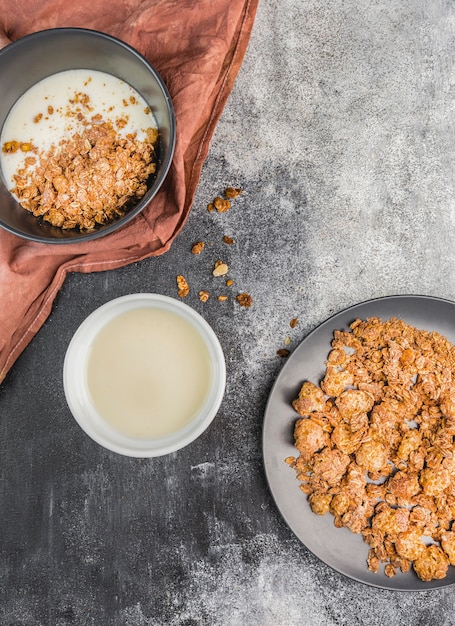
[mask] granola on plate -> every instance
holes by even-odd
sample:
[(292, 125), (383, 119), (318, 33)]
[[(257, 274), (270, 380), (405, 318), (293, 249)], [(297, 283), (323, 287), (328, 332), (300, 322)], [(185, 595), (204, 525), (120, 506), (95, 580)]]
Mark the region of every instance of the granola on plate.
[(295, 445), (300, 455), (285, 460), (295, 470), (314, 513), (321, 515), (328, 513), (334, 515), (334, 524), (360, 534), (370, 547), (367, 565), (373, 572), (379, 571), (380, 563), (385, 564), (384, 573), (389, 577), (412, 568), (423, 581), (445, 578), (449, 566), (455, 564), (455, 346), (438, 333), (418, 329), (395, 317), (386, 321), (373, 317), (351, 323), (350, 331), (335, 331), (323, 379), (318, 385), (306, 380), (292, 406), (300, 416), (294, 427)]

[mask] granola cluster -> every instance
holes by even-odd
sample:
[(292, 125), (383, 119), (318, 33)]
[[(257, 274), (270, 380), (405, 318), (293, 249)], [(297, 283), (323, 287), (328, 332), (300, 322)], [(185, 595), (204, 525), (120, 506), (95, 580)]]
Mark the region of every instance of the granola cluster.
[(323, 379), (318, 386), (306, 380), (292, 406), (300, 416), (295, 425), (294, 437), (299, 456), (285, 459), (294, 468), (313, 512), (320, 515), (332, 513), (336, 527), (346, 527), (355, 533), (360, 533), (369, 546), (368, 568), (375, 573), (383, 562), (385, 575), (390, 576), (413, 569), (423, 581), (445, 578), (449, 565), (455, 565), (455, 347), (438, 333), (420, 330), (394, 318), (384, 322), (377, 317), (352, 323), (349, 331), (335, 331)]

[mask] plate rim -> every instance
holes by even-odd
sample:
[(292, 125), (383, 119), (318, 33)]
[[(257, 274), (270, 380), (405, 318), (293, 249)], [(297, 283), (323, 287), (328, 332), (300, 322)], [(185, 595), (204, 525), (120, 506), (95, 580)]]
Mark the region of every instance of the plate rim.
[[(310, 330), (299, 342), (278, 373), (270, 389), (264, 412), (262, 431), (262, 462), (268, 488), (278, 512), (285, 524), (303, 546), (320, 561), (330, 568), (348, 579), (367, 586), (388, 591), (411, 592), (426, 592), (455, 586), (455, 581), (445, 583), (444, 579), (427, 582), (419, 581), (419, 586), (404, 587), (395, 585), (391, 582), (398, 577), (386, 578), (384, 574), (378, 573), (378, 582), (363, 579), (337, 567), (323, 558), (305, 542), (294, 527), (289, 522), (280, 504), (279, 499), (272, 484), (270, 465), (267, 456), (268, 441), (266, 441), (268, 421), (270, 420), (270, 408), (273, 396), (278, 390), (287, 370), (292, 366), (293, 357), (309, 339), (324, 328), (332, 323), (338, 318), (346, 316), (351, 311), (393, 300), (399, 301), (410, 300), (441, 303), (454, 307), (455, 314), (455, 301), (448, 298), (421, 294), (395, 294), (367, 299), (339, 310), (324, 319)], [(301, 500), (309, 507), (307, 499)], [(369, 571), (365, 562), (365, 572)], [(285, 458), (283, 458), (283, 467), (285, 464)], [(398, 311), (396, 317), (400, 317)], [(296, 494), (298, 489), (298, 482), (297, 484)]]

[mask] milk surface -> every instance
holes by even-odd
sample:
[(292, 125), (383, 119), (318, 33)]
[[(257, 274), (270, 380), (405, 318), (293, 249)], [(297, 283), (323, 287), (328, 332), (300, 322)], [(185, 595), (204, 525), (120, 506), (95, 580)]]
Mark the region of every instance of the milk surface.
[[(146, 128), (157, 128), (156, 121), (143, 97), (127, 83), (116, 77), (96, 70), (77, 69), (64, 71), (50, 76), (37, 83), (21, 96), (12, 108), (3, 126), (0, 137), (0, 143), (2, 147), (8, 142), (30, 143), (41, 151), (48, 151), (52, 145), (57, 146), (62, 139), (68, 139), (91, 124), (110, 121), (122, 137), (135, 132), (138, 139), (145, 139)], [(12, 153), (0, 152), (0, 166), (5, 183), (8, 189), (15, 186), (14, 175), (24, 164), (25, 158), (31, 155), (19, 149)]]
[(116, 430), (130, 436), (141, 438), (163, 437), (177, 431), (195, 417), (207, 398), (212, 380), (212, 372), (209, 351), (201, 336), (190, 323), (178, 315), (165, 310), (142, 308), (122, 313), (108, 323), (95, 338), (90, 348), (86, 372), (88, 388), (93, 405), (100, 416)]

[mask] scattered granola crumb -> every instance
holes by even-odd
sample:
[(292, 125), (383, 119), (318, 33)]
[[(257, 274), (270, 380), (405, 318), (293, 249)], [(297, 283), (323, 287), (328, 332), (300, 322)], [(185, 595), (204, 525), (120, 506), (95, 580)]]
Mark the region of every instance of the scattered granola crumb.
[(224, 192), (225, 198), (229, 199), (233, 199), (238, 197), (242, 193), (242, 189), (241, 188), (227, 187)]
[[(215, 210), (221, 213), (228, 211), (231, 207), (231, 200), (237, 198), (242, 192), (242, 188), (227, 187), (224, 191), (224, 197), (218, 196), (215, 197), (214, 200), (207, 205), (207, 210), (212, 213)], [(233, 244), (233, 241), (229, 242)]]
[(192, 246), (191, 253), (195, 255), (197, 255), (201, 253), (204, 249), (205, 245), (203, 241), (198, 241), (200, 242), (197, 242)]
[(236, 298), (240, 305), (247, 308), (251, 307), (252, 303), (252, 298), (249, 294), (244, 292), (237, 295)]
[(277, 355), (281, 358), (285, 358), (289, 356), (290, 352), (288, 349), (282, 348), (277, 350)]
[(229, 269), (228, 265), (219, 260), (215, 263), (215, 267), (212, 273), (214, 277), (224, 276), (228, 273)]
[(231, 206), (231, 202), (220, 197), (216, 197), (213, 202), (213, 204), (217, 211), (221, 213), (225, 212), (229, 210)]
[(189, 292), (190, 291), (189, 286), (186, 280), (182, 275), (178, 275), (177, 278), (178, 293), (179, 297), (183, 298), (187, 296)]
[[(223, 196), (216, 196), (213, 201), (207, 204), (207, 210), (210, 212), (216, 211), (222, 214), (231, 208), (231, 200), (236, 198), (242, 193), (242, 189), (229, 186), (225, 188)], [(214, 277), (218, 277), (225, 276), (229, 271), (229, 266), (220, 259), (215, 262), (212, 273)], [(248, 308), (252, 305), (252, 299), (250, 295), (246, 293), (241, 293), (236, 296), (236, 299), (241, 306)], [(204, 247), (203, 242), (197, 242), (192, 249), (192, 254), (199, 254)], [(225, 244), (230, 245), (235, 243), (234, 238), (228, 235), (223, 235), (222, 240)], [(206, 301), (210, 295), (205, 291), (199, 291), (200, 300)], [(216, 297), (221, 302), (228, 300), (229, 296), (223, 294)], [(235, 282), (230, 278), (225, 281), (226, 287), (231, 287)]]
[(297, 326), (298, 322), (298, 318), (292, 318), (290, 322), (290, 326), (291, 328), (295, 328)]

